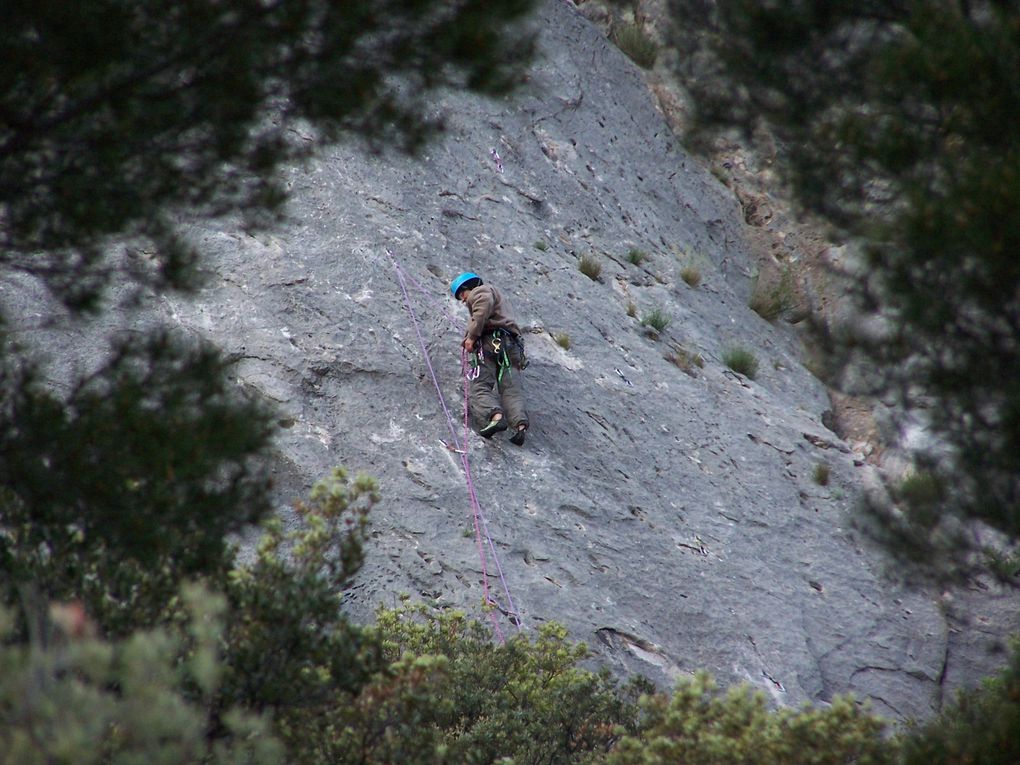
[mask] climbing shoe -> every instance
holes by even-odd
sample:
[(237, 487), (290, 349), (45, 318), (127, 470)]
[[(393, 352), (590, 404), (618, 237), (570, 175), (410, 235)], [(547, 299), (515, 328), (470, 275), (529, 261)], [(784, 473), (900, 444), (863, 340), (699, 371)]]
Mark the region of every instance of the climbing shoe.
[(509, 439), (514, 445), (520, 446), (524, 443), (527, 430), (527, 425), (521, 425)]
[(480, 429), (479, 434), (485, 438), (491, 438), (495, 433), (507, 430), (508, 427), (505, 416), (498, 419), (494, 418), (489, 421), (489, 423)]

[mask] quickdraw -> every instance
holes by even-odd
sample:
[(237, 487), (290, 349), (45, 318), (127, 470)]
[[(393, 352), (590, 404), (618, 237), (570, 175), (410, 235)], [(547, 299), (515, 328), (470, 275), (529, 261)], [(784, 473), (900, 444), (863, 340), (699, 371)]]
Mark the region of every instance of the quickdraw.
[(481, 363), (477, 353), (472, 353), (468, 355), (468, 366), (465, 372), (465, 378), (468, 380), (475, 380), (481, 375)]
[(499, 370), (497, 377), (498, 382), (502, 382), (503, 376), (510, 369), (511, 365), (508, 354), (502, 346), (502, 332), (498, 330), (492, 334), (491, 341), (494, 356), (496, 360)]

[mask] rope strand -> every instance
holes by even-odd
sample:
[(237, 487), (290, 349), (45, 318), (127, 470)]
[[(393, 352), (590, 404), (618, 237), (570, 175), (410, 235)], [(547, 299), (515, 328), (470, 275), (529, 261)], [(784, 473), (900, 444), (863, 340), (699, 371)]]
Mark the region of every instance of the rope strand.
[[(458, 438), (453, 418), (446, 403), (415, 313), (406, 286), (405, 277), (414, 282), (402, 269), (391, 252), (387, 250), (393, 265), (423, 356), (449, 427), (454, 446), (460, 454), (469, 497), (482, 571), (483, 598), (486, 605), (501, 610), (495, 600), (490, 596), (485, 539), (490, 550), (507, 600), (508, 610), (503, 611), (510, 616), (518, 630), (523, 628), (514, 604), (493, 542), (488, 532), (488, 522), (481, 508), (471, 473), (467, 452), (470, 431), (468, 419), (469, 406), (468, 393), (467, 350), (462, 348), (462, 375), (464, 379), (464, 433), (463, 442)], [(489, 612), (496, 633), (501, 643), (506, 642), (494, 612)]]

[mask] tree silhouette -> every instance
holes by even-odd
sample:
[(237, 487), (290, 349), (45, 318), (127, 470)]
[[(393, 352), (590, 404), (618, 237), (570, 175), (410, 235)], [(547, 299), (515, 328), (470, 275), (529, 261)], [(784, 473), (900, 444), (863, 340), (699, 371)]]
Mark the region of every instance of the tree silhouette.
[(897, 393), (906, 413), (921, 412), (938, 444), (919, 456), (918, 473), (892, 492), (899, 507), (877, 507), (884, 532), (918, 561), (960, 564), (984, 542), (971, 521), (978, 520), (1014, 541), (1020, 538), (1020, 293), (1020, 218), (1015, 214), (1020, 199), (1020, 7), (1011, 2), (797, 0), (763, 3), (746, 0), (721, 0), (709, 13), (698, 0), (673, 0), (673, 13), (700, 28), (700, 36), (686, 29), (685, 41), (700, 41), (709, 61), (693, 86), (705, 125), (767, 125), (777, 140), (784, 165), (801, 204), (830, 221), (836, 233), (861, 243), (866, 269), (859, 288), (862, 310), (879, 318), (877, 335), (844, 336), (882, 375), (885, 393)]

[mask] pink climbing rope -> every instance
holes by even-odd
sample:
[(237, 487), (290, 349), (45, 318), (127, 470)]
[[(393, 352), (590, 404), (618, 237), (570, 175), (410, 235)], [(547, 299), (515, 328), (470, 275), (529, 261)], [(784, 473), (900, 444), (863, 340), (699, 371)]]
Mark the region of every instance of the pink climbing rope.
[[(467, 358), (466, 349), (462, 349), (462, 371), (464, 379), (465, 410), (463, 444), (458, 437), (454, 420), (445, 401), (421, 331), (419, 322), (412, 305), (405, 281), (405, 274), (392, 254), (387, 250), (393, 265), (423, 356), (449, 427), (454, 446), (460, 455), (469, 497), (482, 571), (482, 585), (484, 602), (498, 609), (498, 605), (490, 594), (487, 560), (484, 538), (491, 552), (507, 601), (508, 609), (503, 612), (511, 617), (519, 631), (522, 626), (511, 596), (494, 544), (488, 532), (488, 524), (478, 499), (471, 472), (467, 451), (469, 431), (467, 399), (468, 393)], [(506, 642), (494, 612), (489, 611), (495, 632), (501, 643)]]

